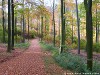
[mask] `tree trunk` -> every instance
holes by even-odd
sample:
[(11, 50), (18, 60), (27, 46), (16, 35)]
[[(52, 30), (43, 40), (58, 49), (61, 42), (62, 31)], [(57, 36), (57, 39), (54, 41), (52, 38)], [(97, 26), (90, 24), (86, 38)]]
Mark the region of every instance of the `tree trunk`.
[(97, 3), (96, 6), (96, 43), (99, 42), (98, 38), (99, 40), (98, 35), (98, 24), (97, 20), (98, 22), (97, 17)]
[(12, 50), (14, 50), (14, 4), (13, 0), (11, 0), (12, 10)]
[(23, 17), (23, 34), (22, 32), (23, 36), (22, 42), (25, 43), (25, 35), (24, 37), (25, 33), (25, 23), (24, 14)]
[(61, 54), (64, 50), (65, 44), (65, 16), (64, 18), (65, 10), (65, 0), (61, 0), (61, 19), (62, 29), (62, 33), (61, 46)]
[(16, 40), (16, 44), (17, 42), (17, 17), (15, 17), (15, 22), (14, 20), (15, 24), (15, 28), (16, 38), (15, 36)]
[(43, 16), (41, 16), (41, 41), (43, 41)]
[(76, 1), (76, 9), (77, 17), (77, 21), (78, 33), (78, 54), (80, 54), (80, 26), (79, 22), (80, 20), (78, 14), (78, 7), (77, 0)]
[(55, 6), (55, 0), (53, 0), (53, 22), (54, 30), (54, 34), (53, 43), (55, 47), (55, 34), (56, 36), (55, 31), (55, 12), (54, 14)]
[(5, 24), (4, 11), (4, 0), (2, 0), (2, 20), (3, 32), (3, 43), (7, 42), (5, 40)]
[[(99, 30), (100, 30), (100, 28), (98, 24), (98, 27), (97, 27), (98, 29), (97, 29), (98, 31), (97, 32), (98, 32), (98, 37), (97, 38), (98, 38), (98, 43), (99, 43), (99, 34), (100, 34), (99, 32), (100, 32)], [(99, 23), (98, 23), (99, 24)]]
[(84, 0), (85, 7), (86, 11), (86, 34), (87, 44), (86, 48), (87, 54), (87, 70), (88, 68), (91, 72), (92, 71), (92, 67), (93, 61), (92, 63), (93, 59), (93, 31), (92, 18), (92, 0), (86, 1), (88, 0)]
[[(47, 20), (45, 15), (45, 27), (44, 28), (45, 32), (45, 36), (44, 37), (46, 38), (46, 27), (47, 25), (46, 20)], [(46, 39), (44, 40), (46, 41)]]
[(12, 1), (8, 0), (8, 47), (7, 52), (11, 52), (11, 12), (10, 14), (11, 10), (10, 8), (11, 8), (10, 4), (11, 6), (11, 2)]
[(73, 43), (73, 13), (72, 15), (72, 45)]
[[(23, 37), (22, 42), (25, 43), (25, 24), (24, 13), (23, 14)], [(23, 13), (24, 11), (24, 0), (23, 1)]]
[(29, 15), (30, 13), (28, 9), (28, 42), (29, 40), (29, 23), (30, 25), (29, 20)]
[(39, 34), (39, 28), (38, 17), (37, 18), (37, 37)]
[(61, 39), (60, 39), (61, 37), (60, 34), (61, 36), (60, 31), (60, 24), (61, 26), (60, 18), (60, 14), (59, 16), (59, 47), (60, 49), (60, 45)]
[(41, 18), (39, 16), (39, 40), (40, 40), (41, 28)]

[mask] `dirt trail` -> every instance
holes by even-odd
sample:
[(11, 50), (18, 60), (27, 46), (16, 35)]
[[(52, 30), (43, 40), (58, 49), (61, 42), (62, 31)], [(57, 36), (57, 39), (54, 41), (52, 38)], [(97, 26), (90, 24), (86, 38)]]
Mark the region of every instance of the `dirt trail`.
[(41, 58), (43, 54), (41, 51), (41, 49), (39, 45), (39, 43), (37, 39), (33, 39), (35, 40), (31, 40), (31, 44), (27, 51), (20, 55), (21, 56), (15, 57), (15, 58), (5, 62), (1, 64), (0, 65), (0, 75), (47, 75), (45, 71), (45, 68), (42, 58)]

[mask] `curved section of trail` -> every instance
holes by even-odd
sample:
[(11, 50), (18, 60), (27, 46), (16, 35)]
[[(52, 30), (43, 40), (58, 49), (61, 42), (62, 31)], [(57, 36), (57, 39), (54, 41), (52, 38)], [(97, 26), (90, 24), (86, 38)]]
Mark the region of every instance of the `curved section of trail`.
[(27, 51), (20, 55), (21, 56), (15, 57), (15, 58), (5, 62), (1, 64), (0, 65), (0, 75), (47, 75), (45, 71), (45, 67), (42, 59), (43, 53), (42, 55), (41, 49), (39, 45), (38, 39), (33, 39), (32, 41), (31, 39), (31, 44)]

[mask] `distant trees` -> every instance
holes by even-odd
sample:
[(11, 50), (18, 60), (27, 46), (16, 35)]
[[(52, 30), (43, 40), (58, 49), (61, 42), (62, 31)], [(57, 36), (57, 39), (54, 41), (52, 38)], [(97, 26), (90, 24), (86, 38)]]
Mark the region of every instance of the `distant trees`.
[[(33, 19), (37, 19), (39, 23), (36, 24), (40, 24), (41, 22), (41, 25), (36, 25), (38, 26), (42, 26), (40, 27), (42, 28), (38, 27), (38, 31), (39, 30), (41, 29), (41, 33), (42, 37), (41, 37), (43, 40), (44, 36), (43, 38), (44, 33), (45, 33), (45, 37), (47, 33), (44, 32), (46, 31), (49, 32), (49, 30), (47, 31), (46, 29), (50, 29), (48, 28), (49, 26), (50, 25), (46, 26), (47, 23), (48, 25), (47, 20), (49, 20), (49, 18), (50, 12), (46, 9), (44, 5), (42, 5), (41, 6), (42, 1), (40, 4), (35, 3), (35, 1), (27, 1), (21, 0), (24, 2), (20, 3), (19, 2), (18, 0), (16, 1), (12, 0), (8, 0), (8, 13), (5, 11), (4, 13), (4, 3), (6, 7), (6, 5), (5, 2), (6, 4), (5, 0), (2, 0), (2, 28), (1, 28), (3, 31), (2, 35), (3, 34), (2, 40), (3, 39), (2, 41), (5, 43), (7, 41), (8, 45), (7, 50), (7, 52), (11, 52), (11, 50), (14, 50), (14, 44), (18, 42), (19, 42), (19, 41), (24, 43), (25, 42), (25, 38), (28, 38), (28, 41), (30, 36), (34, 37), (34, 35), (37, 29), (35, 28), (33, 28), (34, 29), (32, 33), (29, 29), (31, 28), (32, 29), (31, 25), (32, 27), (33, 23)], [(7, 18), (8, 25), (7, 25), (8, 27), (5, 26), (5, 14), (8, 14), (8, 20)], [(29, 4), (27, 3), (31, 4), (30, 8), (29, 8), (24, 4), (26, 3)], [(8, 33), (8, 38), (7, 38), (8, 40), (6, 40), (6, 35), (5, 37), (6, 33)], [(44, 30), (44, 25), (45, 27), (45, 31)], [(40, 18), (41, 16), (41, 20), (40, 22)], [(44, 20), (46, 21), (44, 24)], [(15, 34), (16, 36), (14, 39)], [(28, 33), (31, 32), (31, 34)], [(42, 3), (44, 4), (44, 2)], [(34, 14), (33, 12), (34, 10)], [(30, 20), (31, 18), (31, 22)]]

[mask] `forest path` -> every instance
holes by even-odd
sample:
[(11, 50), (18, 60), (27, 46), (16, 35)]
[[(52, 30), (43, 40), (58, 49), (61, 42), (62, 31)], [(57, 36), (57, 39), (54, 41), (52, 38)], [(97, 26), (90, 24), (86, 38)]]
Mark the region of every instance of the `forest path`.
[(0, 75), (47, 75), (45, 69), (44, 63), (42, 58), (43, 54), (41, 51), (41, 48), (40, 48), (38, 39), (33, 39), (32, 41), (31, 39), (31, 44), (27, 51), (26, 51), (22, 54), (17, 57), (15, 57), (15, 58), (5, 62), (1, 64), (0, 65)]

